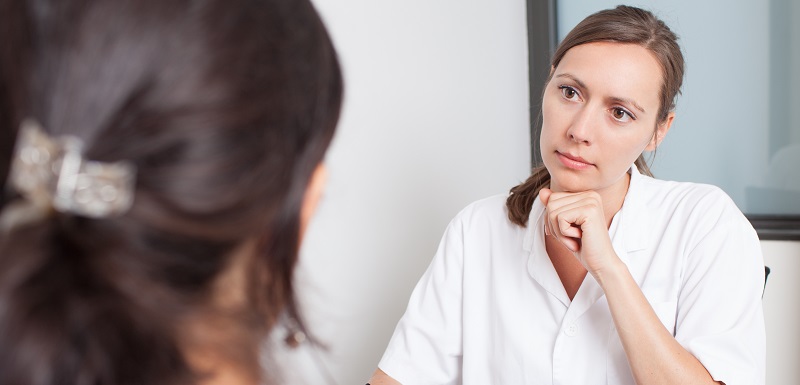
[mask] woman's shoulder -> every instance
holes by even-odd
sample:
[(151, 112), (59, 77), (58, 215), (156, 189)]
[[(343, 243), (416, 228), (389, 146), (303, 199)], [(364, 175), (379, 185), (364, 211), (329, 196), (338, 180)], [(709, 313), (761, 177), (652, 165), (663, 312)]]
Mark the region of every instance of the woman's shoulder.
[(758, 248), (758, 237), (752, 225), (729, 195), (718, 186), (702, 183), (668, 181), (642, 177), (642, 210), (648, 214), (651, 227), (658, 229), (665, 234), (669, 233), (681, 240), (686, 250), (695, 250), (700, 244), (714, 244), (716, 248), (721, 248), (720, 244), (724, 239), (742, 250)]
[(642, 193), (649, 202), (661, 205), (679, 204), (685, 206), (697, 206), (736, 207), (735, 203), (725, 191), (719, 187), (711, 184), (692, 182), (681, 182), (668, 180), (664, 180), (643, 176), (641, 180)]
[(497, 194), (473, 201), (460, 210), (456, 217), (465, 220), (473, 220), (477, 219), (482, 220), (493, 219), (497, 217), (506, 218), (506, 211), (505, 206), (508, 195), (506, 192), (501, 194)]
[(467, 205), (456, 214), (451, 223), (457, 223), (465, 227), (471, 227), (488, 225), (493, 226), (508, 226), (512, 224), (508, 218), (506, 206), (506, 201), (508, 197), (508, 193), (502, 193), (483, 198), (472, 202)]
[(662, 211), (670, 216), (685, 218), (690, 222), (706, 223), (710, 225), (725, 220), (750, 224), (731, 197), (721, 188), (711, 184), (691, 182), (682, 182), (656, 179), (649, 177), (642, 177), (641, 195), (645, 206), (652, 210)]

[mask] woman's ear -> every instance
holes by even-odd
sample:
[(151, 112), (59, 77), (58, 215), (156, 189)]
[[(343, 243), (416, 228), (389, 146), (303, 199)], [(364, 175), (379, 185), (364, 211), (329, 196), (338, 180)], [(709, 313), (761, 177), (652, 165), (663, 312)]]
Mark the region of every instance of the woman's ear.
[(675, 116), (675, 112), (670, 112), (666, 118), (663, 122), (658, 124), (653, 136), (645, 149), (647, 151), (652, 151), (656, 149), (660, 144), (663, 140), (670, 128), (673, 122)]
[(319, 202), (323, 193), (327, 178), (327, 170), (324, 163), (320, 163), (313, 172), (305, 192), (302, 204), (300, 216), (300, 238), (301, 242), (308, 224), (316, 211)]

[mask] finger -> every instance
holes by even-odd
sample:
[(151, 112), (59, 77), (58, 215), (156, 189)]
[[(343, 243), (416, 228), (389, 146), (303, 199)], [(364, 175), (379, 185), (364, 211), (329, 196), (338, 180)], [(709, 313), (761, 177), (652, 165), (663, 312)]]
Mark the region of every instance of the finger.
[(565, 237), (563, 238), (559, 238), (559, 240), (565, 247), (571, 251), (571, 252), (576, 253), (580, 252), (581, 247), (581, 243), (579, 239), (569, 238), (570, 237)]
[(556, 223), (563, 232), (567, 230), (567, 224), (586, 230), (585, 225), (588, 223), (596, 223), (602, 226), (604, 222), (604, 214), (602, 209), (594, 199), (590, 198), (586, 198), (576, 201), (554, 208), (557, 203), (553, 202), (551, 197), (551, 203), (548, 211), (550, 216), (556, 218)]
[(567, 248), (571, 251), (576, 253), (580, 251), (581, 240), (578, 238), (565, 235), (556, 230), (557, 231), (551, 232), (551, 236), (553, 236), (556, 240)]
[(552, 236), (557, 237), (559, 236), (557, 224), (558, 218), (550, 209), (546, 207), (544, 218), (545, 225), (547, 233)]
[(560, 218), (559, 221), (559, 233), (567, 237), (576, 238), (580, 239), (582, 236), (582, 230), (579, 226), (568, 221), (564, 219)]
[[(548, 212), (549, 229), (556, 238), (563, 243), (567, 243), (566, 239), (571, 239), (578, 242), (577, 245), (570, 242), (569, 248), (574, 251), (576, 247), (580, 248), (580, 241), (583, 237), (585, 233), (584, 225), (588, 222), (596, 222), (588, 218), (603, 214), (597, 212), (596, 207), (591, 199), (584, 199), (580, 201), (571, 203), (563, 207)], [(552, 202), (550, 206), (554, 206)]]
[(551, 194), (552, 196), (552, 192), (553, 191), (548, 188), (541, 188), (539, 192), (539, 198), (545, 207), (546, 205), (547, 207)]
[(569, 223), (561, 221), (557, 215), (547, 215), (545, 218), (545, 232), (557, 240), (571, 251), (576, 252), (580, 249), (580, 238), (582, 235), (580, 228), (574, 226)]
[(550, 212), (556, 211), (566, 206), (572, 205), (577, 202), (583, 201), (586, 198), (580, 195), (566, 194), (553, 192), (548, 195), (547, 204), (545, 205)]

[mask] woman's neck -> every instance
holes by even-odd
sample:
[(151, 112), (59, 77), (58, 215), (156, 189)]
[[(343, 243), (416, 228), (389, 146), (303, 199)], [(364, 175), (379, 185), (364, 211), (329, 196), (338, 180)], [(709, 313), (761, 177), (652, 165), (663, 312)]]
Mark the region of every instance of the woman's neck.
[(621, 208), (623, 204), (629, 188), (631, 175), (626, 172), (623, 176), (621, 181), (612, 185), (605, 189), (597, 191), (601, 196), (606, 224), (609, 228), (613, 219), (613, 218)]
[(257, 343), (253, 341), (256, 333), (241, 322), (246, 318), (245, 313), (249, 312), (246, 289), (248, 261), (256, 254), (257, 242), (254, 238), (236, 248), (229, 257), (229, 264), (221, 274), (216, 278), (209, 302), (206, 307), (199, 309), (184, 324), (184, 353), (189, 363), (201, 376), (200, 385), (254, 385), (259, 383), (258, 376), (252, 369), (258, 367)]

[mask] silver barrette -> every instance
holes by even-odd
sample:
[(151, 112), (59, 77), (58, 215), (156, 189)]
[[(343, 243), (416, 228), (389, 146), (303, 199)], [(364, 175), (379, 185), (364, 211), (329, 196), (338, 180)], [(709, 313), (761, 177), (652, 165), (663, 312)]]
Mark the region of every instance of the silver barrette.
[(102, 218), (120, 215), (126, 212), (132, 205), (135, 176), (135, 166), (128, 162), (107, 163), (83, 159), (83, 144), (80, 139), (70, 136), (52, 138), (45, 133), (37, 122), (29, 119), (22, 122), (10, 174), (10, 183), (28, 202), (37, 207), (45, 209), (52, 208), (61, 212), (94, 218)]

